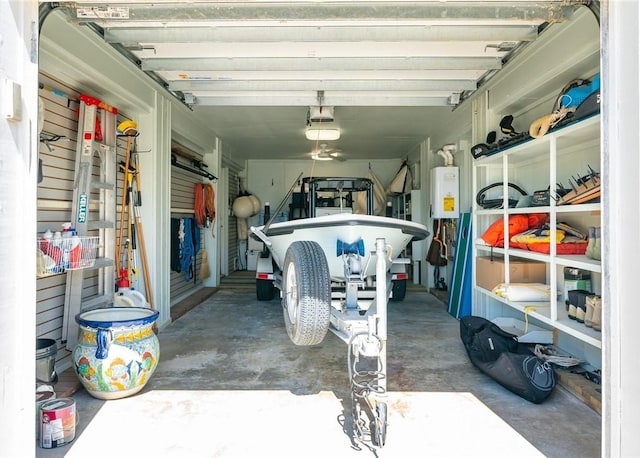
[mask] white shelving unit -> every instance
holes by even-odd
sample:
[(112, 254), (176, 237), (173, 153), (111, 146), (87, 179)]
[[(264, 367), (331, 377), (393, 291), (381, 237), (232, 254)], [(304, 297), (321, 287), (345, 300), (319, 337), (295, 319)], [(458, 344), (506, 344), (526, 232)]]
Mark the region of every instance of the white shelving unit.
[[(503, 218), (505, 234), (508, 234), (508, 218), (513, 214), (548, 213), (552, 235), (549, 254), (511, 248), (506, 237), (504, 248), (492, 248), (478, 243), (474, 243), (474, 257), (491, 255), (505, 258), (505, 282), (509, 282), (509, 259), (515, 257), (546, 263), (546, 279), (552, 290), (559, 292), (558, 299), (551, 303), (515, 302), (507, 300), (477, 286), (474, 266), (474, 287), (478, 304), (474, 303), (474, 313), (492, 318), (509, 308), (511, 313), (520, 312), (524, 317), (525, 307), (534, 306), (534, 311), (527, 309), (528, 317), (557, 330), (558, 339), (569, 336), (599, 352), (602, 346), (602, 333), (568, 318), (563, 297), (564, 283), (563, 267), (573, 267), (591, 272), (592, 291), (596, 293), (601, 293), (602, 266), (600, 262), (583, 255), (565, 255), (556, 253), (555, 229), (558, 222), (566, 222), (585, 232), (591, 226), (601, 226), (601, 203), (592, 203), (557, 206), (552, 198), (549, 206), (539, 207), (496, 209), (483, 209), (475, 202), (473, 209), (473, 236), (476, 242), (492, 222)], [(496, 154), (474, 160), (473, 186), (474, 192), (494, 182), (502, 182), (502, 195), (508, 199), (508, 182), (516, 183), (530, 194), (537, 190), (556, 189), (558, 182), (569, 188), (569, 178), (588, 174), (588, 165), (597, 171), (601, 171), (600, 152), (600, 115), (574, 123), (537, 139), (533, 139), (506, 149)], [(606, 314), (606, 303), (602, 311)]]
[[(391, 197), (393, 211), (392, 216), (399, 219), (413, 221), (422, 223), (423, 213), (423, 208), (420, 190), (413, 190), (407, 193)], [(412, 260), (412, 266), (413, 284), (420, 284), (421, 261), (425, 255), (425, 241), (412, 242), (412, 243), (405, 248), (404, 255), (408, 257)]]
[(399, 219), (406, 220), (411, 220), (412, 212), (412, 192), (391, 196), (390, 201), (391, 199), (393, 211), (392, 216)]

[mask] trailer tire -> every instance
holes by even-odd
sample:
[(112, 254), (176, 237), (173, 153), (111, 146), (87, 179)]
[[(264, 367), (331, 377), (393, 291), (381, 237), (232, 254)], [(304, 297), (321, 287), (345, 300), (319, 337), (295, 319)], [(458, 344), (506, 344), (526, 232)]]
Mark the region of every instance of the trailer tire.
[(256, 279), (256, 293), (258, 301), (270, 301), (274, 299), (275, 293), (275, 287), (272, 280)]
[(398, 302), (403, 301), (406, 295), (407, 283), (406, 278), (401, 280), (392, 280), (392, 295), (390, 300), (394, 302)]
[(318, 242), (308, 241), (295, 241), (289, 247), (286, 253), (283, 271), (282, 304), (286, 330), (292, 342), (297, 345), (306, 346), (315, 345), (322, 342), (329, 328), (331, 300), (331, 285), (328, 264), (324, 253)]

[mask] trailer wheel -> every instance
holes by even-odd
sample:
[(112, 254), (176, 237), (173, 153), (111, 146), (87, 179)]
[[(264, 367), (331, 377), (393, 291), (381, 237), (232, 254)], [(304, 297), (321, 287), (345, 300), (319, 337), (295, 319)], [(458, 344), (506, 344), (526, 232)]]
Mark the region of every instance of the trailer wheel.
[(407, 283), (406, 278), (401, 280), (392, 280), (392, 295), (390, 300), (394, 302), (398, 302), (403, 301), (406, 295)]
[(283, 294), (282, 301), (284, 317), (287, 333), (294, 344), (304, 346), (315, 345), (322, 342), (329, 328), (330, 312), (331, 285), (328, 264), (323, 251), (317, 242), (309, 241), (296, 241), (291, 244), (286, 253), (283, 272)]
[(274, 298), (275, 294), (275, 287), (272, 280), (256, 279), (256, 292), (258, 301), (270, 301)]

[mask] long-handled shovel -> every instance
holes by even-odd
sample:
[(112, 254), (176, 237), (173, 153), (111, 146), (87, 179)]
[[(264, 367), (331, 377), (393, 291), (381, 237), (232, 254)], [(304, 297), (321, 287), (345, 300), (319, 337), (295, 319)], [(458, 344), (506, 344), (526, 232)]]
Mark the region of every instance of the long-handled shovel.
[[(119, 224), (114, 256), (114, 260), (118, 260), (123, 246), (125, 219), (125, 210), (127, 206), (127, 200), (129, 183), (129, 177), (128, 173), (131, 159), (132, 145), (132, 139), (138, 136), (137, 125), (133, 120), (125, 120), (119, 124), (117, 128), (120, 136), (127, 136), (124, 166), (124, 175), (121, 202)], [(131, 238), (131, 234), (127, 235)]]
[(153, 309), (154, 308), (153, 299), (153, 294), (151, 286), (150, 274), (146, 250), (146, 246), (141, 218), (139, 209), (141, 204), (139, 184), (140, 182), (139, 178), (140, 170), (136, 168), (134, 175), (135, 175), (135, 184), (133, 178), (132, 180), (132, 186), (134, 183), (136, 187), (136, 198), (131, 197), (133, 206), (133, 214), (135, 217), (135, 228), (136, 236), (138, 239), (140, 251), (140, 257), (142, 265), (146, 299)]
[(134, 283), (134, 276), (137, 281), (138, 270), (137, 267), (137, 251), (136, 224), (134, 220), (134, 213), (133, 184), (133, 178), (137, 171), (130, 169), (127, 173), (129, 185), (127, 191), (128, 193), (127, 200), (129, 216), (129, 222), (128, 233), (131, 240), (129, 255), (130, 265), (128, 265), (128, 271), (132, 277), (131, 280), (132, 286)]
[[(140, 254), (143, 272), (146, 299), (149, 304), (151, 309), (155, 309), (150, 277), (149, 267), (147, 258), (146, 247), (143, 228), (138, 205), (134, 205), (135, 218), (137, 229), (137, 235), (139, 238)], [(158, 332), (157, 323), (154, 322), (152, 329), (157, 334)]]
[(145, 288), (145, 292), (148, 303), (154, 308), (153, 294), (152, 292), (149, 268), (148, 263), (144, 233), (138, 207), (134, 207), (137, 230), (137, 234), (139, 238), (140, 254), (142, 265)]

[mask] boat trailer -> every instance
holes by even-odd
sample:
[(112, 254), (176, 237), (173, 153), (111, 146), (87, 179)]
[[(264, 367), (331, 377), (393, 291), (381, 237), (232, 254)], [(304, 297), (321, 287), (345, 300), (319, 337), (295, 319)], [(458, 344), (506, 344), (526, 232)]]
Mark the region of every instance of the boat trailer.
[[(369, 179), (341, 177), (337, 178), (316, 177), (305, 182), (309, 187), (309, 218), (272, 224), (273, 217), (262, 227), (251, 227), (252, 236), (262, 241), (265, 247), (256, 267), (256, 292), (259, 300), (272, 300), (276, 289), (280, 292), (286, 331), (292, 342), (297, 345), (307, 346), (321, 343), (329, 330), (347, 344), (347, 366), (351, 388), (353, 439), (362, 443), (369, 442), (375, 447), (384, 447), (387, 430), (387, 306), (389, 300), (399, 301), (405, 297), (407, 276), (405, 266), (410, 260), (398, 256), (409, 242), (426, 238), (429, 234), (425, 226), (418, 223), (373, 215), (373, 183)], [(316, 194), (320, 191), (337, 192), (340, 205), (336, 214), (317, 216)], [(343, 194), (366, 191), (367, 215), (347, 213), (342, 206)], [(278, 207), (277, 214), (288, 199), (301, 174)]]
[[(332, 288), (325, 255), (316, 241), (296, 241), (288, 248), (282, 273), (275, 272), (273, 279), (275, 285), (281, 292), (285, 323), (289, 336), (296, 345), (314, 345), (322, 342), (328, 329), (348, 345), (347, 365), (351, 388), (353, 438), (362, 443), (369, 442), (376, 447), (383, 447), (386, 440), (388, 407), (386, 402), (387, 384), (386, 348), (387, 344), (387, 307), (392, 285), (392, 274), (387, 270), (392, 251), (383, 238), (378, 238), (366, 262), (376, 262), (376, 280), (374, 293), (367, 287), (367, 278), (363, 274), (367, 266), (362, 264), (362, 254), (358, 248), (343, 246), (342, 258), (345, 271), (344, 291), (340, 288)], [(259, 228), (251, 227), (252, 232), (269, 246), (270, 240)], [(392, 263), (405, 264), (407, 259), (391, 259)]]

